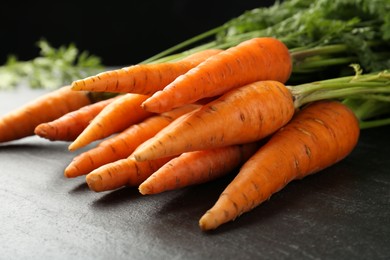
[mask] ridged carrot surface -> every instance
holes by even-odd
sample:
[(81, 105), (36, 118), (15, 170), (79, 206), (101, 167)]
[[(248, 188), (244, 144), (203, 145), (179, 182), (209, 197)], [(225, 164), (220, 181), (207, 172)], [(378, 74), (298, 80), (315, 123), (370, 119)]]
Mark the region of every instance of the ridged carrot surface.
[(202, 230), (208, 230), (215, 229), (222, 224), (233, 220), (242, 214), (251, 210), (270, 198), (274, 194), (283, 188), (290, 182), (317, 172), (338, 162), (351, 153), (358, 141), (360, 130), (357, 118), (351, 110), (343, 104), (336, 101), (320, 101), (311, 104), (299, 112), (288, 124), (273, 135), (268, 142), (259, 149), (241, 168), (237, 175), (221, 194), (214, 206), (210, 209), (200, 218), (199, 225)]
[(77, 80), (72, 83), (72, 90), (86, 90), (100, 92), (112, 92), (133, 93), (150, 95), (162, 89), (177, 77), (183, 74), (206, 59), (220, 52), (222, 50), (213, 49), (209, 49), (191, 55), (177, 62), (168, 62), (156, 64), (139, 64), (100, 73), (83, 79)]
[(97, 146), (86, 151), (76, 156), (66, 168), (64, 172), (64, 175), (69, 178), (75, 177), (87, 174), (101, 166), (127, 157), (142, 143), (156, 134), (160, 130), (168, 125), (174, 120), (180, 116), (193, 110), (199, 107), (199, 105), (191, 104), (173, 110), (168, 112), (152, 116), (139, 123), (132, 125), (123, 131), (100, 142)]
[(251, 143), (247, 144), (227, 146), (218, 148), (184, 153), (177, 157), (171, 160), (160, 168), (149, 177), (138, 187), (141, 194), (155, 194), (170, 190), (179, 189), (188, 186), (208, 182), (230, 173), (237, 168), (249, 158), (259, 147), (259, 143)]
[(142, 104), (143, 108), (148, 111), (155, 112), (163, 112), (182, 105), (194, 102), (203, 98), (221, 95), (231, 89), (260, 80), (274, 80), (284, 83), (289, 79), (292, 69), (292, 60), (288, 49), (280, 40), (270, 37), (250, 39), (217, 54), (211, 57), (186, 73), (178, 77), (171, 83), (162, 90), (155, 93)]
[(86, 175), (86, 181), (90, 189), (96, 192), (100, 192), (118, 189), (124, 186), (136, 187), (140, 184), (154, 172), (171, 159), (173, 157), (167, 157), (149, 161), (143, 162), (139, 162), (134, 160), (134, 159), (130, 157), (123, 159), (110, 163), (106, 164), (96, 169), (90, 173)]
[(53, 141), (74, 141), (88, 125), (93, 118), (105, 107), (119, 97), (119, 96), (99, 101), (85, 106), (79, 109), (70, 112), (52, 121), (40, 124), (35, 128), (34, 133), (39, 136), (46, 139)]
[(203, 106), (198, 110), (190, 113), (178, 119), (182, 121), (178, 123), (174, 122), (162, 130), (153, 137), (139, 146), (134, 152), (134, 157), (140, 161), (148, 160), (173, 155), (177, 155), (185, 152), (215, 148), (229, 145), (253, 142), (261, 139), (271, 134), (276, 131), (290, 120), (295, 111), (292, 95), (285, 85), (276, 81), (258, 81), (232, 90), (223, 95), (219, 98)]
[(103, 139), (111, 135), (122, 131), (131, 125), (139, 122), (154, 114), (142, 109), (140, 105), (149, 96), (138, 94), (124, 94), (106, 106), (90, 123), (69, 146), (68, 149), (71, 151), (81, 148), (95, 141)]
[(69, 112), (73, 111), (90, 104), (92, 104), (87, 92), (82, 92), (72, 91), (70, 86), (65, 86), (45, 94), (4, 115), (0, 119), (0, 142), (7, 142), (34, 135), (34, 131), (37, 126), (42, 123), (54, 120), (64, 115)]

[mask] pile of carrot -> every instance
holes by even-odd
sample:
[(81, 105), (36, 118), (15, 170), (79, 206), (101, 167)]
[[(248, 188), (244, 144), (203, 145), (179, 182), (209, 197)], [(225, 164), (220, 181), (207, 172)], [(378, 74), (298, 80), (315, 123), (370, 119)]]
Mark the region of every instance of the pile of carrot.
[[(97, 192), (113, 190), (125, 186), (137, 187), (142, 195), (159, 193), (192, 185), (208, 182), (228, 174), (236, 174), (214, 205), (199, 219), (199, 228), (204, 231), (214, 229), (255, 208), (293, 180), (300, 179), (335, 164), (349, 155), (358, 142), (360, 131), (359, 119), (354, 111), (340, 101), (337, 96), (298, 103), (296, 93), (286, 84), (292, 72), (292, 60), (288, 49), (278, 38), (262, 37), (248, 40), (225, 50), (208, 50), (199, 52), (179, 61), (137, 65), (105, 72), (75, 81), (63, 91), (74, 97), (52, 93), (0, 118), (0, 142), (10, 141), (34, 134), (52, 141), (68, 141), (70, 152), (86, 146), (87, 150), (75, 157), (65, 170), (64, 175), (68, 178), (84, 176), (90, 189)], [(90, 92), (117, 93), (117, 96), (92, 103), (87, 97)], [(53, 105), (54, 96), (62, 100)]]

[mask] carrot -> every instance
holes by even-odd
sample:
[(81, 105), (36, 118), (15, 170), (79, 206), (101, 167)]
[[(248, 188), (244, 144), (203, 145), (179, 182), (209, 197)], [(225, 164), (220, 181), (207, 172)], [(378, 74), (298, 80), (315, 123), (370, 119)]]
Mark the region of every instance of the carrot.
[(88, 125), (93, 118), (105, 107), (120, 96), (116, 96), (105, 100), (101, 100), (97, 102), (92, 103), (74, 111), (72, 111), (52, 121), (40, 124), (35, 128), (34, 133), (39, 136), (46, 139), (53, 141), (74, 141)]
[(177, 189), (192, 185), (204, 183), (218, 178), (229, 173), (246, 161), (259, 147), (259, 143), (248, 143), (250, 144), (237, 145), (205, 150), (184, 153), (177, 157), (172, 159), (160, 168), (149, 177), (138, 187), (141, 194), (155, 194), (170, 190)]
[(34, 135), (34, 131), (35, 127), (42, 123), (51, 121), (71, 111), (73, 111), (92, 103), (91, 99), (89, 97), (88, 92), (77, 92), (71, 90), (70, 86), (65, 86), (45, 94), (4, 115), (0, 119), (0, 142), (7, 142)]
[(186, 73), (178, 77), (171, 83), (162, 90), (156, 92), (142, 104), (143, 108), (148, 111), (155, 112), (160, 112), (167, 111), (175, 107), (194, 102), (202, 98), (220, 95), (231, 89), (260, 80), (275, 80), (284, 83), (288, 80), (292, 70), (292, 61), (287, 47), (280, 41), (271, 37), (265, 37), (263, 38), (255, 38), (243, 42), (211, 57)]
[(87, 145), (94, 141), (102, 139), (114, 134), (122, 131), (131, 125), (139, 122), (152, 115), (152, 113), (143, 110), (140, 105), (148, 96), (139, 94), (126, 94), (121, 96), (105, 107), (103, 109), (90, 123), (74, 141), (69, 146), (68, 148), (71, 152)]
[(334, 164), (346, 157), (357, 144), (360, 130), (357, 118), (349, 108), (337, 101), (329, 101), (325, 100), (312, 103), (301, 110), (287, 125), (276, 132), (265, 145), (260, 148), (241, 168), (239, 172), (222, 193), (213, 207), (200, 218), (199, 225), (202, 230), (213, 230), (222, 224), (233, 220), (243, 213), (251, 210), (269, 198), (273, 194), (285, 187), (290, 182), (317, 172)]
[(208, 149), (257, 141), (271, 134), (289, 121), (293, 115), (295, 110), (291, 93), (282, 83), (275, 81), (258, 81), (230, 91), (213, 101), (203, 106), (198, 110), (188, 114), (180, 123), (169, 125), (147, 141), (138, 147), (134, 152), (136, 160), (141, 161), (159, 158), (164, 156), (177, 155), (185, 152)]
[(93, 170), (105, 164), (113, 162), (117, 160), (126, 158), (143, 142), (150, 138), (163, 128), (171, 123), (174, 119), (199, 107), (199, 105), (191, 105), (193, 104), (181, 107), (168, 112), (152, 116), (139, 123), (132, 125), (123, 131), (101, 142), (95, 147), (82, 153), (75, 157), (69, 165), (65, 168), (64, 174), (66, 177), (71, 178), (87, 174)]
[(171, 159), (173, 157), (166, 157), (154, 160), (142, 162), (135, 161), (132, 157), (128, 157), (130, 158), (121, 159), (117, 161), (104, 165), (94, 170), (90, 173), (86, 175), (86, 181), (90, 189), (96, 192), (108, 191), (109, 190), (114, 190), (124, 186), (135, 187), (142, 183), (146, 179), (154, 172)]
[(72, 84), (72, 90), (87, 90), (91, 91), (134, 93), (149, 95), (163, 88), (177, 77), (183, 74), (206, 59), (220, 52), (222, 50), (214, 49), (209, 49), (191, 55), (177, 62), (168, 62), (156, 64), (139, 64), (100, 73), (99, 74), (75, 81)]

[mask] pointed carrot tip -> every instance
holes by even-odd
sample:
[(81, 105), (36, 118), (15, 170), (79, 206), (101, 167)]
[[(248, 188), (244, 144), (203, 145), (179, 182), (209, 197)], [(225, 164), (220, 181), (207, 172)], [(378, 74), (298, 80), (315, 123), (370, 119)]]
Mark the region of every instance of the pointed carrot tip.
[(147, 183), (142, 183), (139, 187), (138, 189), (139, 191), (142, 195), (146, 195), (151, 194), (152, 190), (149, 185), (145, 184)]
[(75, 81), (71, 83), (71, 90), (80, 90), (80, 87), (78, 81)]
[(200, 219), (198, 223), (201, 230), (204, 231), (208, 231), (216, 229), (217, 227), (221, 225), (220, 220), (213, 214), (211, 210), (208, 210)]
[(78, 171), (76, 167), (75, 167), (71, 164), (67, 166), (64, 171), (64, 176), (68, 178), (74, 178), (80, 176), (80, 174), (78, 174)]
[(73, 141), (68, 147), (68, 150), (72, 152), (73, 151), (74, 151), (84, 146), (78, 142)]
[(202, 231), (206, 231), (209, 230), (209, 229), (206, 222), (204, 221), (203, 216), (199, 221), (199, 226)]
[(166, 105), (162, 104), (159, 100), (154, 99), (153, 96), (147, 99), (142, 103), (141, 104), (142, 109), (143, 109), (146, 111), (153, 113), (162, 113), (171, 110), (171, 108)]
[(34, 134), (41, 137), (46, 138), (48, 136), (48, 132), (45, 130), (47, 130), (44, 125), (38, 125), (34, 130)]
[(96, 192), (99, 192), (103, 190), (102, 187), (102, 181), (101, 183), (102, 178), (97, 174), (91, 173), (86, 176), (86, 182), (90, 190), (92, 190)]

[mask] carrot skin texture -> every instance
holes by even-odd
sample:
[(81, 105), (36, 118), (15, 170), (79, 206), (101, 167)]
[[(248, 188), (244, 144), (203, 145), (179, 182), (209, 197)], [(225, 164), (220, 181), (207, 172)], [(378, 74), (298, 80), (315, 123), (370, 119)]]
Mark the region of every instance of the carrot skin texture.
[(98, 92), (129, 93), (135, 93), (139, 94), (150, 95), (163, 88), (181, 74), (183, 74), (206, 59), (222, 51), (221, 50), (215, 49), (210, 49), (193, 54), (179, 61), (156, 64), (139, 64), (100, 73), (96, 75), (92, 76), (72, 82), (72, 90), (86, 90)]
[(285, 83), (290, 76), (292, 69), (292, 60), (288, 48), (280, 41), (271, 37), (264, 37), (262, 38), (255, 38), (241, 43), (217, 54), (211, 57), (186, 73), (178, 77), (171, 83), (162, 90), (156, 92), (142, 104), (143, 108), (148, 111), (160, 113), (185, 104), (195, 102), (203, 98), (221, 95), (231, 89), (257, 81), (264, 80), (273, 80)]
[(42, 123), (54, 120), (69, 112), (76, 110), (84, 106), (92, 104), (87, 92), (80, 92), (72, 91), (70, 86), (64, 86), (60, 88), (45, 94), (4, 115), (0, 119), (0, 142), (4, 142), (11, 141), (34, 135), (35, 127)]
[(171, 158), (167, 157), (149, 161), (141, 162), (136, 161), (131, 157), (123, 159), (101, 166), (90, 173), (86, 175), (86, 181), (89, 187), (92, 191), (99, 192), (114, 190), (125, 186), (134, 187), (138, 186), (141, 183), (159, 168), (170, 160)]
[(182, 119), (180, 123), (174, 122), (138, 147), (134, 152), (134, 157), (139, 161), (154, 159), (165, 156), (178, 155), (185, 152), (208, 149), (257, 141), (271, 134), (288, 122), (293, 115), (295, 110), (292, 97), (290, 91), (282, 83), (275, 81), (258, 81), (230, 91), (219, 98), (203, 106), (198, 110), (185, 115), (186, 118)]
[(357, 144), (360, 132), (358, 120), (350, 109), (337, 101), (319, 101), (308, 106), (296, 114), (291, 122), (274, 134), (267, 143), (260, 148), (241, 168), (238, 174), (224, 190), (213, 207), (202, 216), (199, 221), (200, 228), (205, 231), (215, 229), (222, 224), (233, 220), (242, 214), (249, 211), (270, 198), (270, 196), (285, 187), (291, 181), (303, 178), (328, 167), (347, 157)]
[(70, 112), (52, 121), (40, 124), (35, 128), (34, 133), (39, 136), (43, 138), (47, 139), (51, 141), (74, 141), (88, 125), (93, 118), (105, 107), (110, 103), (118, 97), (114, 97), (108, 99), (99, 101), (85, 106), (79, 109)]
[(250, 144), (236, 145), (206, 150), (184, 153), (177, 157), (171, 160), (160, 168), (144, 181), (139, 187), (140, 193), (144, 195), (149, 194), (156, 194), (171, 190), (178, 189), (192, 185), (208, 182), (223, 176), (229, 173), (238, 167), (243, 163), (258, 149), (259, 145), (258, 143), (248, 143)]
[(64, 173), (65, 177), (72, 178), (87, 174), (101, 166), (127, 157), (143, 142), (155, 135), (160, 130), (168, 125), (174, 120), (180, 116), (193, 110), (199, 107), (199, 105), (193, 104), (181, 107), (168, 112), (152, 116), (137, 124), (132, 125), (120, 133), (100, 142), (97, 146), (80, 154), (74, 158), (70, 164), (65, 168)]
[(122, 131), (128, 127), (145, 119), (153, 115), (153, 113), (143, 110), (140, 105), (149, 96), (138, 94), (129, 93), (121, 96), (109, 104), (99, 113), (73, 142), (69, 146), (68, 148), (71, 152), (87, 145), (94, 141), (103, 139), (111, 135)]

